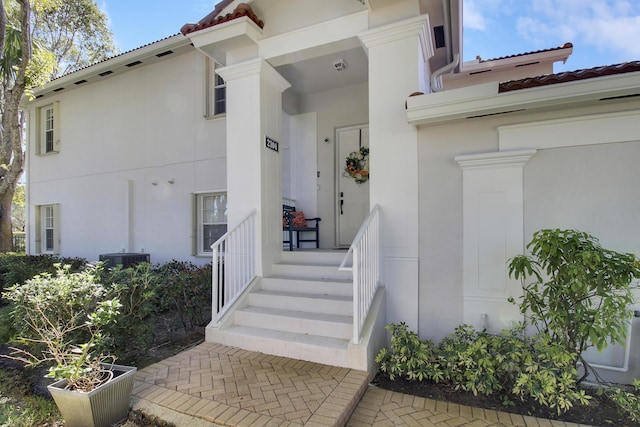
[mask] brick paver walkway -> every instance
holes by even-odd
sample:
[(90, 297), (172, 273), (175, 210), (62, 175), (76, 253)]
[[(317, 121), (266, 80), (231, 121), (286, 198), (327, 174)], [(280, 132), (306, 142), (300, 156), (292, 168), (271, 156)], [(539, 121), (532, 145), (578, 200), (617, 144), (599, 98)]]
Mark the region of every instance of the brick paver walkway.
[(368, 386), (369, 376), (365, 372), (257, 353), (212, 343), (203, 343), (194, 348), (143, 369), (137, 373), (133, 391), (134, 409), (139, 409), (165, 420), (171, 420), (180, 427), (205, 426), (345, 426), (354, 427), (375, 426), (472, 427), (495, 426), (548, 427), (577, 427), (577, 424), (558, 422), (475, 408), (396, 393)]

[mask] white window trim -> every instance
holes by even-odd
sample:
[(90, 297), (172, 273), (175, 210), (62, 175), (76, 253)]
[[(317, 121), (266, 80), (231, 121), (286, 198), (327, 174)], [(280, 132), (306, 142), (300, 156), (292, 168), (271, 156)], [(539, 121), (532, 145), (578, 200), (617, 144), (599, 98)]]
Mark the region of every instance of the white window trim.
[[(204, 241), (203, 204), (204, 198), (210, 196), (227, 195), (227, 191), (211, 191), (209, 192), (202, 192), (194, 193), (192, 205), (193, 209), (193, 218), (192, 255), (200, 257), (212, 257), (212, 251), (204, 248)], [(225, 218), (225, 223), (214, 223), (218, 225), (224, 224), (228, 225), (227, 218)]]
[[(35, 245), (36, 253), (43, 254), (60, 254), (60, 204), (48, 204), (46, 205), (40, 205), (36, 206), (36, 228)], [(47, 235), (46, 230), (50, 228), (52, 231), (52, 248), (47, 248)], [(48, 213), (52, 215), (51, 222), (47, 224)]]
[[(41, 155), (46, 155), (57, 154), (59, 151), (60, 141), (59, 137), (60, 127), (60, 122), (59, 118), (60, 114), (59, 101), (54, 102), (37, 108), (36, 135), (36, 154)], [(52, 133), (51, 150), (47, 150), (47, 144), (46, 131), (47, 133), (46, 116), (48, 111), (51, 111), (53, 115), (52, 124)]]
[[(226, 115), (226, 82), (221, 85), (217, 85), (217, 77), (215, 61), (209, 57), (205, 57), (204, 86), (205, 84), (204, 97), (204, 116), (208, 119), (215, 119), (227, 116)], [(225, 105), (224, 112), (218, 113), (216, 115), (216, 90), (216, 89), (225, 88)]]

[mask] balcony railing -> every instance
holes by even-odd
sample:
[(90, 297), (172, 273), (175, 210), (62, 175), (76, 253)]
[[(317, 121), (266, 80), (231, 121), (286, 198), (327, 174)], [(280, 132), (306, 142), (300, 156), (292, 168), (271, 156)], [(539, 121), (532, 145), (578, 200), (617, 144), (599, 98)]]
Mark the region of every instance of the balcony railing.
[(212, 245), (213, 255), (213, 280), (212, 320), (217, 325), (222, 317), (244, 291), (256, 276), (255, 247), (256, 242), (255, 233), (256, 211), (254, 210), (236, 226), (225, 234)]
[[(347, 271), (352, 271), (353, 281), (353, 337), (352, 341), (355, 345), (360, 343), (362, 329), (366, 320), (372, 303), (380, 283), (380, 207), (376, 204), (361, 227), (340, 266), (340, 270)], [(353, 253), (353, 260), (352, 267), (346, 267), (348, 256)]]

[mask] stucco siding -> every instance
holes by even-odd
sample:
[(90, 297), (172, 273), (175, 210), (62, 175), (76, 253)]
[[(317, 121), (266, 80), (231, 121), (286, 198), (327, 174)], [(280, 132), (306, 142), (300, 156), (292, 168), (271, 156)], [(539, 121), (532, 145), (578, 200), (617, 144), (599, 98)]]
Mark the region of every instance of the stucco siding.
[[(60, 255), (82, 256), (94, 261), (101, 252), (150, 252), (153, 262), (163, 262), (173, 258), (190, 259), (198, 263), (208, 261), (191, 257), (191, 193), (226, 190), (226, 140), (224, 119), (207, 120), (203, 116), (203, 59), (200, 53), (194, 51), (83, 87), (61, 92), (50, 98), (36, 101), (29, 108), (31, 117), (37, 117), (37, 107), (59, 101), (59, 153), (41, 156), (35, 155), (36, 127), (32, 120), (29, 133), (29, 163), (28, 188), (32, 219), (37, 205), (56, 203), (60, 205)], [(35, 233), (30, 233), (29, 252), (36, 253)]]

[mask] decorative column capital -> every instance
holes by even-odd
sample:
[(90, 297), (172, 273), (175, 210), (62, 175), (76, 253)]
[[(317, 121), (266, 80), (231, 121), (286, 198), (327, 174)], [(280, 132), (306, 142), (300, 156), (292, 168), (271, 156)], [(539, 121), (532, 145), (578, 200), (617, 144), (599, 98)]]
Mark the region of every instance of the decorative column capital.
[(426, 60), (434, 55), (433, 42), (429, 30), (430, 26), (428, 14), (416, 17), (371, 29), (358, 35), (359, 38), (366, 50), (375, 47), (409, 38), (415, 36), (419, 37), (422, 51)]
[(458, 155), (454, 159), (463, 170), (472, 169), (485, 169), (516, 166), (522, 167), (536, 154), (537, 150), (533, 149), (526, 149), (522, 150), (514, 150), (495, 152)]
[(216, 71), (227, 83), (236, 80), (255, 75), (258, 75), (280, 91), (283, 92), (292, 85), (267, 62), (261, 58), (256, 58), (247, 61), (219, 68)]

